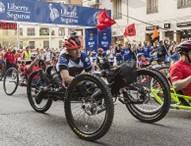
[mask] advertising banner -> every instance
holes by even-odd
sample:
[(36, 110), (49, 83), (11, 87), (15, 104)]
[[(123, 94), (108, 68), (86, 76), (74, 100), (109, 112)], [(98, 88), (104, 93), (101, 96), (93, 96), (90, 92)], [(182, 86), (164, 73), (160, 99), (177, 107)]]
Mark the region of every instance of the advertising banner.
[(85, 29), (85, 43), (86, 51), (90, 51), (94, 50), (97, 51), (97, 41), (98, 43), (97, 37), (98, 39), (97, 33), (97, 29), (96, 28), (94, 29)]
[(73, 5), (65, 4), (54, 3), (37, 1), (25, 0), (0, 0), (0, 20), (5, 20), (21, 22), (29, 22), (51, 24), (76, 25), (75, 26), (91, 26), (95, 27), (97, 23), (97, 15), (100, 10), (101, 9), (77, 6)]
[(98, 31), (98, 39), (99, 37), (98, 42), (98, 47), (101, 48), (102, 48), (106, 51), (109, 47), (111, 44), (111, 39), (112, 41), (111, 34), (111, 28), (107, 28), (101, 31)]

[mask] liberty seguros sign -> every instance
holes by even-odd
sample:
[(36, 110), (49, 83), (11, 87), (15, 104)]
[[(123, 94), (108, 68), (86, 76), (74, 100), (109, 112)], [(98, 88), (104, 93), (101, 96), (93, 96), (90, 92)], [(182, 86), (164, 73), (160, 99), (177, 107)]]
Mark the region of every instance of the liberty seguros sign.
[(0, 20), (4, 20), (17, 21), (41, 23), (58, 24), (72, 25), (91, 26), (95, 26), (97, 23), (97, 14), (100, 10), (101, 9), (90, 8), (71, 5), (54, 3), (36, 1), (36, 2), (28, 0), (0, 0)]

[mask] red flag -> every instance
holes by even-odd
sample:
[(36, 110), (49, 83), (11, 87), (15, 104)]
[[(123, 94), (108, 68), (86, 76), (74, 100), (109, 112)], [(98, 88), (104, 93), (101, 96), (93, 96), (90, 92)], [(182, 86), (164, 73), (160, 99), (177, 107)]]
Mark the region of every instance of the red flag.
[(127, 26), (125, 29), (124, 35), (125, 37), (130, 36), (135, 36), (136, 34), (135, 24), (134, 23), (132, 24)]
[(159, 37), (159, 33), (157, 28), (155, 26), (153, 33), (151, 37), (152, 37), (152, 40), (154, 40), (154, 39)]
[(108, 27), (110, 27), (106, 24), (100, 23), (102, 24), (97, 24), (97, 26), (96, 27), (100, 30), (102, 30)]
[(111, 26), (116, 23), (115, 20), (111, 19), (108, 15), (106, 9), (104, 9), (98, 13), (97, 20), (98, 18), (98, 23), (96, 27), (100, 30), (102, 30), (106, 28)]

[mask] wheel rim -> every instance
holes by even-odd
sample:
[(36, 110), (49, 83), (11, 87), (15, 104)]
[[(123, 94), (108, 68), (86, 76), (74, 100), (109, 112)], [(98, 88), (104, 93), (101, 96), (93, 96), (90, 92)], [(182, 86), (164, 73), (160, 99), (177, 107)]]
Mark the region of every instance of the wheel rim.
[[(132, 104), (132, 107), (137, 110), (138, 113), (139, 111), (139, 114), (143, 114), (145, 116), (150, 116), (148, 115), (154, 116), (154, 114), (158, 114), (164, 105), (162, 104), (164, 103), (159, 103), (156, 99), (157, 96), (160, 96), (161, 99), (164, 99), (164, 94), (163, 96), (162, 88), (159, 82), (154, 78), (148, 75), (142, 75), (138, 77), (138, 81), (137, 83), (143, 87), (144, 87), (145, 91), (146, 93), (147, 91), (146, 98), (143, 104)], [(135, 93), (133, 94), (131, 90), (131, 95), (134, 95), (134, 97), (135, 99), (140, 97), (140, 93), (139, 95), (138, 91), (132, 91)]]
[[(94, 99), (96, 98), (91, 98), (89, 97), (93, 94), (90, 93), (88, 97), (87, 95), (85, 98), (85, 93), (79, 93), (77, 87), (78, 86), (77, 84), (74, 88), (73, 86), (73, 91), (76, 91), (76, 92), (74, 92), (68, 97), (70, 100), (70, 108), (74, 126), (76, 129), (80, 130), (80, 132), (85, 134), (87, 135), (91, 135), (95, 133), (101, 129), (105, 121), (105, 119), (107, 115), (107, 110), (104, 110), (105, 109), (104, 104), (105, 101), (103, 97), (99, 100)], [(96, 84), (92, 82), (97, 91), (103, 92)], [(100, 114), (99, 112), (102, 110), (103, 110)], [(90, 90), (92, 89), (89, 89), (86, 91)]]
[(30, 86), (30, 90), (29, 88), (30, 94), (29, 92), (30, 96), (30, 103), (31, 101), (33, 108), (34, 106), (34, 109), (40, 110), (44, 110), (46, 107), (49, 101), (48, 97), (47, 96), (48, 95), (43, 95), (43, 97), (47, 97), (48, 98), (42, 98), (42, 101), (38, 104), (36, 101), (37, 97), (36, 99), (37, 94), (41, 91), (39, 90), (45, 87), (47, 87), (45, 83), (44, 85), (44, 82), (41, 80), (39, 72), (35, 75), (34, 75), (31, 81)]
[(7, 72), (5, 77), (4, 78), (4, 90), (6, 94), (10, 94), (10, 95), (14, 93), (18, 85), (18, 74), (17, 70), (13, 69), (9, 69), (11, 70), (7, 70), (9, 71)]

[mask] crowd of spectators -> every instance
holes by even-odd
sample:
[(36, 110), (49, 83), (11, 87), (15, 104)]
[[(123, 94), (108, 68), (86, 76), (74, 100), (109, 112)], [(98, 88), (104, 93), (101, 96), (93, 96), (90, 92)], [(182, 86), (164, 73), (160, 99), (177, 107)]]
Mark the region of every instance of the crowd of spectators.
[[(136, 61), (139, 67), (142, 68), (146, 65), (150, 63), (151, 61), (160, 64), (170, 65), (178, 60), (179, 60), (180, 56), (177, 52), (176, 46), (178, 45), (175, 41), (165, 40), (161, 41), (156, 41), (152, 43), (148, 41), (140, 42), (132, 41), (134, 42), (125, 42), (124, 45), (120, 43), (116, 43), (115, 45), (111, 46), (106, 50), (102, 48), (98, 48), (97, 50), (92, 50), (88, 51), (84, 50), (89, 56), (94, 67), (93, 69), (96, 69), (97, 64), (104, 58), (106, 58), (109, 62), (111, 66), (117, 66), (127, 61)], [(5, 48), (5, 47), (0, 49), (0, 60), (1, 68), (3, 68), (3, 64), (5, 70), (10, 67), (14, 66), (19, 67), (19, 65), (26, 64), (28, 60), (30, 62), (31, 55), (35, 55), (39, 58), (43, 60), (48, 64), (50, 64), (55, 65), (58, 59), (58, 57), (60, 53), (64, 49), (59, 50), (59, 49), (50, 48), (42, 49), (37, 48), (35, 49), (30, 49), (30, 47), (26, 47), (25, 49), (9, 48)]]
[(142, 68), (146, 65), (151, 63), (152, 62), (155, 64), (169, 65), (169, 66), (178, 60), (179, 60), (180, 57), (178, 53), (176, 48), (177, 44), (175, 41), (166, 40), (162, 41), (156, 41), (152, 43), (148, 41), (140, 42), (135, 42), (129, 43), (131, 42), (125, 42), (124, 46), (120, 43), (116, 43), (114, 46), (110, 46), (106, 51), (101, 48), (98, 49), (97, 52), (94, 50), (89, 51), (88, 54), (89, 55), (92, 62), (96, 65), (96, 64), (100, 58), (107, 58), (111, 65), (113, 66), (117, 66), (127, 61), (137, 61), (138, 67)]
[(31, 63), (31, 58), (38, 58), (39, 60), (43, 60), (49, 65), (55, 65), (58, 59), (58, 58), (60, 51), (60, 50), (52, 48), (52, 49), (47, 48), (45, 49), (40, 49), (38, 48), (34, 49), (30, 49), (30, 47), (28, 46), (24, 49), (18, 49), (14, 47), (10, 48), (6, 48), (6, 47), (0, 49), (0, 68), (1, 72), (3, 72), (7, 70), (8, 68), (13, 67), (15, 67), (21, 71), (25, 70), (23, 68), (27, 65)]

